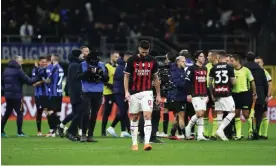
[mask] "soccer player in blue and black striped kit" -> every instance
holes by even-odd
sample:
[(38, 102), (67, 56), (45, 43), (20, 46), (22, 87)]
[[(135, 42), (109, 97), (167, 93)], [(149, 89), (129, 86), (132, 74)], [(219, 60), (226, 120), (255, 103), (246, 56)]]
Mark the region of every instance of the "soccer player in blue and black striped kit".
[[(43, 82), (41, 83), (36, 84), (32, 85), (35, 86), (35, 100), (37, 111), (36, 117), (37, 131), (37, 136), (42, 136), (41, 127), (41, 122), (43, 110), (45, 108), (45, 104), (46, 93), (48, 93), (48, 90), (45, 84)], [(39, 66), (34, 68), (32, 71), (32, 77), (36, 77), (38, 74), (39, 69), (42, 69), (47, 66), (47, 60), (45, 56), (41, 56), (38, 63)]]
[(62, 81), (64, 76), (64, 72), (62, 68), (59, 64), (59, 59), (60, 59), (58, 55), (52, 55), (51, 58), (52, 65), (49, 65), (46, 71), (47, 75), (47, 79), (45, 81), (47, 84), (49, 92), (49, 98), (47, 106), (47, 111), (48, 119), (50, 127), (50, 131), (46, 137), (52, 136), (53, 138), (55, 135), (55, 131), (57, 127), (58, 124), (60, 124), (60, 120), (58, 116), (57, 117), (57, 113), (61, 111), (62, 101)]

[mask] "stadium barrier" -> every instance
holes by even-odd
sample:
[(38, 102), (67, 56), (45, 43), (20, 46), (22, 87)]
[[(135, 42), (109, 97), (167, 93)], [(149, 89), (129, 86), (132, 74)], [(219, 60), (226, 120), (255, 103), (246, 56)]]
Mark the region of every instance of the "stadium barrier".
[[(27, 120), (35, 120), (36, 114), (36, 107), (34, 99), (32, 96), (25, 96), (22, 101), (23, 103), (24, 119)], [(62, 108), (61, 112), (59, 114), (61, 120), (63, 120), (64, 119), (66, 115), (70, 114), (72, 110), (69, 97), (63, 97)], [(275, 98), (271, 100), (270, 99), (268, 106), (268, 117), (271, 123), (276, 123), (276, 98)], [(1, 116), (3, 116), (6, 110), (6, 102), (4, 97), (1, 97)], [(112, 110), (109, 120), (113, 120), (116, 114), (117, 108), (115, 104), (114, 103)], [(100, 108), (98, 115), (98, 120), (100, 120), (102, 119), (103, 111), (104, 106), (103, 108), (104, 99), (103, 102)], [(16, 118), (16, 114), (13, 110), (13, 115), (9, 118), (13, 120)], [(171, 113), (170, 111), (170, 121), (172, 121), (174, 120), (172, 111)], [(212, 121), (212, 117), (211, 112), (209, 116)], [(44, 120), (46, 117), (46, 116), (44, 113), (43, 116)], [(163, 118), (161, 113), (161, 115), (161, 121)], [(244, 119), (243, 117), (240, 118)]]

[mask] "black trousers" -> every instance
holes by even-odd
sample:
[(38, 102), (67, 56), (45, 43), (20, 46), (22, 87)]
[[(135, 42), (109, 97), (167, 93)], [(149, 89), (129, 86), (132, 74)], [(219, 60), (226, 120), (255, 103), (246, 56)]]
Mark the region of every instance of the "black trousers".
[(83, 122), (82, 124), (81, 122), (85, 112), (85, 109), (84, 104), (82, 99), (80, 102), (72, 104), (72, 112), (66, 117), (71, 116), (72, 116), (72, 121), (68, 129), (68, 132), (73, 135), (76, 136), (77, 134), (79, 124), (81, 124), (80, 128), (82, 129)]
[[(255, 110), (255, 111), (254, 115), (256, 119), (255, 130), (255, 131), (253, 130), (256, 136), (257, 135), (258, 135), (260, 129), (261, 121), (262, 123), (262, 118), (264, 111), (266, 111), (265, 105), (263, 104), (257, 104), (256, 102), (254, 110)], [(254, 123), (254, 120), (253, 121)]]
[(121, 131), (126, 131), (127, 128), (127, 131), (130, 131), (130, 121), (128, 115), (128, 111), (129, 105), (127, 101), (125, 101), (125, 96), (120, 94), (116, 94), (114, 95), (115, 99), (115, 102), (119, 109), (119, 111), (117, 113), (115, 118), (118, 118), (121, 122)]
[(82, 119), (83, 122), (82, 131), (83, 134), (86, 133), (88, 127), (88, 137), (92, 137), (93, 135), (96, 123), (97, 117), (98, 112), (102, 102), (102, 92), (90, 92), (88, 93), (84, 93), (82, 96), (83, 101), (83, 105), (85, 108), (84, 110), (85, 112)]
[[(151, 119), (152, 124), (152, 128), (151, 139), (157, 138), (156, 137), (156, 133), (158, 130), (159, 123), (160, 119), (160, 111), (152, 111), (152, 121)], [(143, 138), (144, 138), (144, 119), (143, 112), (140, 112), (140, 116), (138, 129), (140, 133), (140, 137)]]
[(102, 119), (102, 134), (105, 134), (106, 132), (106, 128), (108, 121), (108, 117), (110, 116), (114, 102), (115, 102), (114, 95), (112, 94), (110, 95), (104, 95), (105, 100), (104, 105), (104, 111)]
[(8, 119), (11, 115), (14, 109), (17, 115), (17, 133), (20, 134), (22, 133), (23, 117), (23, 106), (21, 100), (22, 99), (6, 99), (6, 111), (3, 117), (2, 116), (1, 125), (1, 132), (4, 132), (5, 126), (8, 120)]

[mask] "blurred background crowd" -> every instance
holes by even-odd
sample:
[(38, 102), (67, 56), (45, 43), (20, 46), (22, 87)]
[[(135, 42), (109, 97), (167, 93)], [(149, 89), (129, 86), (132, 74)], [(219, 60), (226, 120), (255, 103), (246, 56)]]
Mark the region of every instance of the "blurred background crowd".
[[(203, 37), (207, 34), (243, 34), (257, 36), (266, 22), (274, 0), (190, 0), (152, 0), (148, 1), (144, 0), (122, 0), (118, 1), (110, 0), (95, 0), (91, 1), (83, 0), (41, 0), (37, 1), (27, 0), (7, 0), (2, 2), (2, 34), (17, 35), (21, 35), (21, 40), (27, 43), (31, 41), (22, 39), (25, 36), (34, 36), (33, 40), (39, 40), (45, 35), (53, 37), (47, 42), (59, 42), (61, 38), (65, 41), (76, 40), (80, 40), (89, 44), (94, 47), (100, 47), (100, 36), (106, 36), (108, 41), (113, 42), (126, 42), (128, 37), (152, 36), (174, 45), (178, 46), (182, 35), (186, 34)], [(274, 22), (274, 30), (271, 35), (275, 38), (275, 19)], [(3, 36), (2, 41), (6, 39)]]

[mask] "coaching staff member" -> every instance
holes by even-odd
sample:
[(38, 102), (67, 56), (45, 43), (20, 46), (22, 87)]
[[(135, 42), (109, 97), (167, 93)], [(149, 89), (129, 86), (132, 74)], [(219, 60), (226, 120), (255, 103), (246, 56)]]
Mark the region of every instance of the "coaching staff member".
[[(249, 135), (249, 139), (258, 139), (258, 135), (262, 118), (263, 112), (265, 111), (264, 107), (266, 103), (266, 97), (268, 93), (268, 83), (266, 77), (265, 72), (258, 64), (254, 62), (255, 58), (255, 54), (252, 52), (248, 52), (247, 55), (247, 61), (248, 61), (244, 66), (248, 68), (251, 72), (254, 78), (255, 84), (256, 85), (257, 99), (255, 103), (255, 109), (254, 107), (255, 112), (256, 124), (256, 131), (253, 131), (253, 135)], [(250, 123), (253, 123), (253, 119), (252, 122)]]
[[(94, 52), (90, 52), (86, 59), (86, 61), (82, 62), (77, 76), (77, 79), (81, 80), (82, 88), (82, 93), (83, 91), (82, 97), (84, 109), (85, 112), (82, 120), (83, 122), (82, 131), (82, 135), (80, 141), (83, 142), (98, 142), (91, 137), (93, 137), (94, 129), (96, 124), (97, 114), (102, 102), (102, 98), (104, 83), (108, 82), (109, 78), (106, 71), (105, 67), (103, 63), (99, 61), (99, 52), (97, 51), (92, 51)], [(88, 136), (86, 139), (86, 127), (88, 121)], [(89, 116), (89, 112), (90, 114), (90, 119)]]
[(2, 80), (2, 87), (4, 91), (4, 97), (5, 95), (7, 105), (6, 106), (6, 111), (2, 119), (1, 124), (1, 137), (5, 137), (7, 136), (4, 131), (5, 126), (8, 119), (14, 110), (17, 114), (17, 130), (18, 128), (17, 135), (19, 137), (24, 137), (25, 135), (22, 130), (23, 120), (22, 100), (22, 88), (23, 84), (26, 84), (31, 85), (36, 82), (39, 81), (40, 73), (38, 76), (31, 78), (26, 75), (22, 69), (23, 60), (21, 56), (14, 56), (12, 60), (8, 63), (8, 67), (5, 69), (2, 75), (1, 82)]

